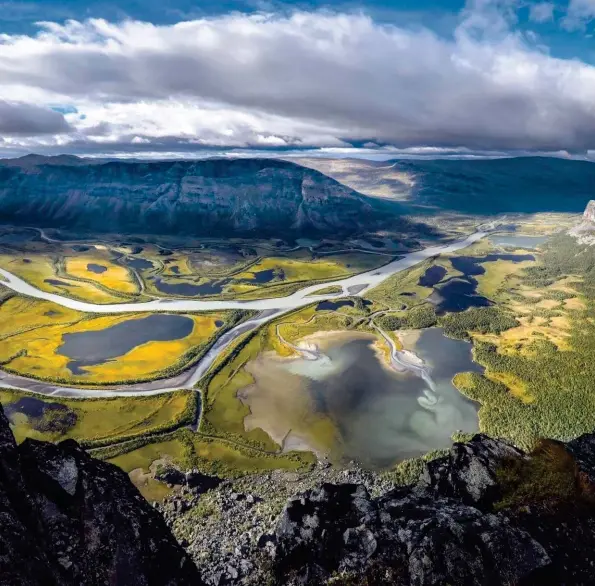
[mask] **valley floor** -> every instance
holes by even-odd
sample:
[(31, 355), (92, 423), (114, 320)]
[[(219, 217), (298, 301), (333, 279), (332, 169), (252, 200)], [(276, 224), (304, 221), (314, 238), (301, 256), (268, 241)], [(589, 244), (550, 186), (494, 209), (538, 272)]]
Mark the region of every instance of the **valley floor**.
[[(571, 237), (555, 236), (555, 245), (525, 238), (521, 245), (484, 238), (461, 250), (415, 253), (387, 265), (396, 251), (321, 254), (316, 259), (310, 243), (301, 243), (295, 250), (263, 254), (264, 246), (253, 256), (247, 243), (177, 251), (141, 243), (143, 255), (129, 243), (94, 245), (57, 242), (42, 231), (24, 244), (9, 241), (25, 233), (14, 230), (4, 238), (0, 265), (46, 293), (64, 294), (72, 284), (79, 299), (105, 306), (104, 316), (11, 292), (1, 286), (0, 361), (4, 370), (16, 377), (22, 375), (47, 386), (52, 398), (6, 388), (0, 395), (18, 438), (78, 439), (96, 455), (110, 460), (127, 470), (150, 499), (161, 499), (170, 489), (155, 480), (156, 469), (172, 463), (226, 476), (279, 469), (303, 471), (314, 466), (314, 453), (341, 465), (358, 456), (360, 422), (345, 428), (354, 404), (364, 429), (380, 429), (373, 446), (377, 459), (372, 465), (405, 473), (421, 454), (446, 448), (451, 440), (480, 429), (529, 449), (539, 437), (568, 439), (595, 428), (595, 398), (589, 391), (591, 353), (594, 343), (590, 263), (576, 260), (591, 252)], [(234, 295), (297, 295), (293, 287), (301, 286), (299, 306), (259, 317), (248, 312), (255, 301), (209, 312), (179, 311), (174, 301), (160, 307), (161, 312), (110, 312), (125, 300), (126, 308), (159, 294), (155, 281), (167, 279), (171, 286), (230, 280), (218, 294), (222, 303), (238, 281), (268, 279), (262, 284)], [(89, 387), (83, 394), (105, 396), (101, 389), (167, 377), (173, 382), (168, 395), (84, 399), (67, 398), (67, 387)], [(378, 377), (379, 387), (394, 388), (390, 406), (384, 397), (364, 393), (358, 378)], [(386, 435), (381, 422), (391, 414), (407, 413), (396, 439)], [(461, 356), (452, 374), (434, 357), (446, 353)], [(150, 329), (135, 326), (151, 316), (162, 316)], [(123, 328), (115, 349), (112, 335), (101, 334)], [(191, 365), (203, 363), (189, 379), (183, 372)], [(304, 280), (340, 284), (303, 287)], [(443, 333), (428, 339), (425, 333), (438, 325)], [(124, 386), (115, 395), (143, 391)], [(453, 375), (456, 386), (471, 402), (460, 397), (450, 382)], [(349, 271), (367, 274), (368, 278), (349, 277)], [(176, 385), (201, 389), (174, 392)], [(68, 254), (56, 256), (56, 249), (67, 247)], [(286, 296), (269, 306), (286, 304)]]

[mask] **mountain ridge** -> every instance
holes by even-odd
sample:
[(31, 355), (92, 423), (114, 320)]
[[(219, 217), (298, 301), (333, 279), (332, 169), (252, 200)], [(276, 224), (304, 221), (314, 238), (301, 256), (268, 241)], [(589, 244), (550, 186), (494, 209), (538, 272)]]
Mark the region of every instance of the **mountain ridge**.
[(398, 204), (375, 201), (316, 171), (285, 161), (270, 159), (228, 159), (214, 158), (197, 161), (114, 162), (63, 164), (61, 160), (50, 162), (35, 157), (0, 164), (0, 214), (5, 222), (84, 231), (189, 235), (283, 237), (314, 235), (352, 235), (385, 227), (405, 231), (411, 227), (401, 216), (402, 210)]

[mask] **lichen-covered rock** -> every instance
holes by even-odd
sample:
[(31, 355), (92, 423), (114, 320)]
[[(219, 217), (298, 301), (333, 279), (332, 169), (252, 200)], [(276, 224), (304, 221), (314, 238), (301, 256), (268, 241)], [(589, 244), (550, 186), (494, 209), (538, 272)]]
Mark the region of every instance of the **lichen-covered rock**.
[(448, 456), (432, 461), (427, 464), (415, 491), (440, 495), (460, 499), (463, 503), (488, 509), (500, 496), (500, 491), (496, 474), (497, 467), (506, 459), (519, 459), (525, 457), (522, 451), (503, 441), (490, 438), (479, 433), (467, 443), (454, 443)]
[(0, 406), (0, 584), (8, 586), (65, 585), (113, 585), (173, 586), (202, 584), (197, 568), (172, 536), (161, 516), (145, 501), (124, 472), (112, 465), (92, 458), (73, 440), (67, 440), (57, 445), (28, 439), (17, 447)]

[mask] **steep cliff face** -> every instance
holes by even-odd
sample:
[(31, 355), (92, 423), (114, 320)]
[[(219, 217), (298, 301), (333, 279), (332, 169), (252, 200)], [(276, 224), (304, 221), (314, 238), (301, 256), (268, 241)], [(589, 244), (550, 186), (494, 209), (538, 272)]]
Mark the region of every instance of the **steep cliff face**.
[(105, 232), (225, 236), (249, 235), (285, 237), (295, 235), (346, 235), (388, 226), (396, 230), (407, 225), (400, 217), (401, 209), (397, 203), (378, 201), (355, 192), (321, 173), (285, 161), (262, 159), (214, 159), (186, 162), (119, 162), (91, 163), (78, 159), (70, 160), (27, 157), (22, 160), (0, 163), (0, 217), (6, 222), (25, 225)]
[(172, 536), (162, 518), (142, 497), (130, 482), (128, 476), (116, 467), (91, 458), (74, 442), (68, 440), (57, 445), (29, 440), (17, 447), (3, 412), (0, 407), (0, 584), (8, 586), (69, 586), (114, 584), (129, 585), (202, 585), (197, 569)]
[(584, 211), (583, 215), (585, 220), (589, 222), (595, 223), (595, 200), (590, 200), (587, 205)]

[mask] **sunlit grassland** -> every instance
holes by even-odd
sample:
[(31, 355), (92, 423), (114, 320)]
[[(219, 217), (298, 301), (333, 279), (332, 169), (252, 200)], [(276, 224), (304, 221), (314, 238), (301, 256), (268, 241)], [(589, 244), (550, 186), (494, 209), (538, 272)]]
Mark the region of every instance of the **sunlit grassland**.
[(195, 415), (196, 395), (194, 391), (182, 391), (147, 397), (130, 397), (79, 399), (67, 399), (59, 397), (48, 397), (11, 389), (0, 389), (0, 403), (6, 408), (24, 397), (47, 406), (61, 405), (74, 414), (73, 423), (52, 425), (50, 421), (44, 421), (44, 417), (32, 417), (22, 413), (16, 413), (11, 416), (11, 426), (18, 442), (23, 441), (26, 437), (53, 442), (71, 438), (87, 446), (115, 443), (124, 439), (145, 436), (191, 423)]
[(516, 262), (504, 260), (499, 260), (495, 261), (481, 263), (486, 273), (475, 277), (478, 283), (477, 292), (491, 299), (500, 292), (509, 289), (518, 285), (520, 279), (518, 275), (527, 267), (532, 265), (533, 261)]
[[(309, 453), (268, 454), (249, 447), (236, 445), (224, 439), (205, 437), (186, 430), (181, 430), (169, 434), (165, 434), (161, 440), (126, 451), (111, 457), (108, 451), (104, 451), (104, 455), (108, 455), (108, 460), (127, 472), (142, 471), (146, 473), (150, 470), (155, 471), (155, 465), (170, 463), (184, 469), (197, 469), (207, 474), (213, 474), (222, 477), (236, 477), (246, 474), (263, 473), (278, 469), (289, 471), (297, 471), (309, 469), (315, 463), (315, 457)], [(164, 492), (162, 484), (149, 481), (141, 475), (132, 474), (132, 479), (147, 498), (159, 498)], [(102, 457), (101, 449), (93, 454)]]
[[(22, 257), (11, 254), (0, 254), (0, 267), (5, 269), (43, 291), (103, 304), (123, 302), (123, 298), (110, 293), (95, 286), (91, 283), (70, 279), (59, 274), (57, 260), (49, 255), (34, 253), (22, 253)], [(64, 285), (53, 284), (47, 280), (55, 280), (64, 283)]]
[(108, 315), (102, 316), (91, 315), (64, 308), (47, 301), (33, 300), (15, 296), (0, 305), (0, 361), (5, 369), (15, 373), (47, 380), (77, 384), (103, 384), (128, 381), (147, 380), (173, 374), (182, 369), (195, 358), (198, 350), (213, 340), (224, 328), (216, 326), (216, 322), (228, 323), (232, 312), (226, 311), (197, 314), (186, 314), (194, 323), (192, 333), (183, 339), (167, 341), (150, 341), (134, 348), (122, 356), (95, 366), (88, 366), (85, 375), (73, 375), (67, 367), (69, 358), (58, 353), (65, 334), (99, 331), (128, 321), (146, 318), (150, 313)]
[[(81, 279), (94, 281), (110, 289), (126, 294), (135, 294), (139, 292), (137, 282), (127, 268), (115, 264), (106, 257), (95, 255), (87, 255), (89, 256), (66, 257), (64, 261), (65, 274)], [(105, 272), (96, 273), (88, 269), (89, 264), (96, 264), (106, 268)]]
[(389, 257), (355, 253), (328, 255), (317, 258), (301, 254), (297, 258), (285, 257), (272, 257), (264, 258), (251, 266), (249, 271), (236, 274), (234, 278), (253, 280), (256, 272), (273, 269), (274, 270), (283, 271), (285, 281), (315, 281), (341, 277), (375, 268), (387, 262)]

